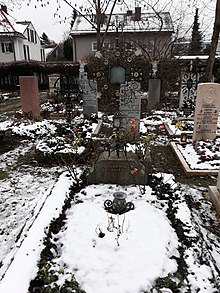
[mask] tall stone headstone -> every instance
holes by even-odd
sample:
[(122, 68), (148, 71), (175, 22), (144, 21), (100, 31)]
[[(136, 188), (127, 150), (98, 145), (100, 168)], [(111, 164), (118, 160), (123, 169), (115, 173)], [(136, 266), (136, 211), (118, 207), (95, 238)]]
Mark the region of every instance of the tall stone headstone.
[(23, 114), (27, 114), (31, 113), (32, 117), (36, 118), (40, 117), (40, 108), (39, 99), (38, 84), (38, 80), (36, 76), (20, 76), (19, 78), (20, 92), (22, 108)]
[(141, 87), (139, 82), (131, 81), (124, 84), (123, 83), (120, 87), (120, 101), (119, 110), (122, 116), (121, 127), (127, 130), (130, 130), (130, 123), (131, 119), (135, 119), (136, 127), (135, 132), (139, 134), (140, 126), (141, 106), (141, 96), (140, 91)]
[(216, 137), (217, 126), (219, 109), (220, 105), (220, 84), (212, 83), (202, 83), (198, 85), (195, 111), (194, 120), (193, 141), (204, 140), (214, 140)]
[(83, 95), (83, 113), (85, 117), (90, 117), (92, 113), (93, 114), (98, 114), (98, 110), (97, 91), (97, 84), (95, 81), (87, 79), (87, 72), (85, 72), (84, 67), (84, 63), (80, 64), (79, 75), (79, 81), (82, 89)]
[(60, 75), (58, 74), (50, 74), (52, 75), (48, 75), (49, 83), (49, 92), (52, 96), (52, 94), (57, 94), (57, 91), (61, 90), (60, 89)]
[(150, 110), (154, 108), (160, 101), (160, 97), (161, 81), (158, 79), (151, 79), (149, 80), (148, 89), (148, 110)]

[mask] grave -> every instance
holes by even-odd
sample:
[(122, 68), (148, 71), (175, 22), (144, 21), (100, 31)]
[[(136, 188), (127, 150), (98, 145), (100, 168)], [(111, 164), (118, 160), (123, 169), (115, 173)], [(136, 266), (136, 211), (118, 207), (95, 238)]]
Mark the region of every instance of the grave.
[(214, 140), (216, 137), (218, 117), (219, 110), (220, 104), (220, 84), (212, 83), (202, 83), (198, 85), (196, 103), (195, 113), (194, 118), (193, 141), (204, 140)]
[(220, 214), (220, 167), (219, 169), (218, 175), (217, 179), (217, 183), (216, 186), (209, 186), (208, 195), (214, 206), (219, 216)]
[(50, 74), (52, 75), (48, 75), (49, 83), (49, 93), (50, 95), (57, 94), (57, 93), (60, 89), (60, 74)]
[(132, 120), (130, 119), (135, 119), (135, 130), (134, 132), (137, 138), (140, 128), (141, 102), (141, 96), (140, 91), (141, 87), (139, 82), (131, 81), (124, 84), (121, 84), (120, 89), (120, 98), (119, 111), (121, 114), (121, 124), (120, 128), (130, 131), (131, 125), (130, 121)]
[(40, 116), (39, 93), (38, 95), (38, 80), (36, 76), (20, 76), (19, 78), (20, 92), (22, 109), (23, 113), (27, 115), (27, 114), (31, 114), (32, 118), (39, 118)]
[(155, 78), (156, 79), (151, 79), (150, 78), (148, 87), (149, 85), (148, 93), (149, 91), (148, 100), (148, 111), (152, 110), (155, 106), (159, 104), (160, 100), (160, 92), (161, 82), (160, 80)]
[(140, 163), (138, 158), (136, 154), (129, 152), (126, 154), (121, 151), (119, 157), (115, 151), (110, 152), (104, 151), (100, 156), (94, 165), (88, 177), (88, 184), (98, 184), (102, 183), (109, 184), (130, 185), (133, 184), (140, 184), (142, 185), (147, 183), (147, 175), (144, 169), (144, 166)]

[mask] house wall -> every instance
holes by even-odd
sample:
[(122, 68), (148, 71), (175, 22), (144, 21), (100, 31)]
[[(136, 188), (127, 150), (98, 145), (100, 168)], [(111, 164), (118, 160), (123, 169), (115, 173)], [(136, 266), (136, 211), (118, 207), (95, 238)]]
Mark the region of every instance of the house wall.
[[(8, 42), (13, 43), (14, 51), (15, 52), (2, 52), (2, 48), (0, 46), (0, 62), (4, 62), (19, 61), (25, 60), (24, 47), (24, 45), (28, 47), (29, 49), (29, 54), (30, 60), (45, 61), (45, 58), (42, 60), (41, 50), (45, 50), (41, 47), (40, 39), (34, 28), (32, 24), (30, 23), (26, 29), (23, 33), (23, 34), (26, 38), (27, 39), (15, 37), (14, 36), (10, 38), (6, 37), (0, 38), (0, 43), (3, 43)], [(30, 34), (30, 30), (32, 30), (34, 34), (34, 41), (35, 42), (31, 41)], [(29, 30), (29, 38), (28, 35), (28, 28)]]
[[(123, 32), (123, 42), (127, 41), (129, 44), (133, 41), (141, 45), (150, 59), (160, 59), (164, 57), (169, 57), (171, 54), (171, 46), (170, 46), (172, 39), (172, 34), (169, 32), (145, 32), (137, 33), (139, 32), (131, 33), (127, 33)], [(73, 61), (83, 61), (88, 56), (95, 53), (97, 51), (92, 51), (92, 43), (96, 41), (96, 35), (95, 34), (91, 35), (78, 35), (72, 36), (73, 42)], [(105, 42), (107, 43), (115, 39), (115, 35), (111, 34), (108, 38), (107, 37)]]

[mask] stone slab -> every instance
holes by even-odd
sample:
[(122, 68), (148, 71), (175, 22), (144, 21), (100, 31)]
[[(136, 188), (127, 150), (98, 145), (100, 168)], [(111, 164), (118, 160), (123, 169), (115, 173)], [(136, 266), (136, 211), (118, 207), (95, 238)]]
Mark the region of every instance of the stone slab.
[(20, 88), (20, 92), (22, 108), (23, 113), (27, 114), (30, 113), (32, 114), (33, 118), (39, 118), (40, 116), (40, 108), (39, 97), (38, 84), (38, 80), (36, 76), (20, 76), (19, 79)]
[[(100, 156), (94, 165), (92, 170), (88, 177), (88, 183), (91, 184), (101, 184), (99, 183), (109, 184), (130, 185), (134, 184), (141, 185), (147, 183), (146, 176), (144, 171), (144, 167), (139, 163), (137, 156), (133, 153), (129, 153), (125, 156), (124, 152), (120, 152), (119, 157), (117, 156), (115, 151), (112, 151), (109, 156), (109, 152), (105, 151)], [(133, 176), (131, 172), (134, 168), (138, 168), (138, 172)]]
[(184, 158), (181, 153), (178, 149), (175, 142), (171, 142), (170, 145), (175, 154), (179, 161), (182, 167), (182, 168), (186, 174), (186, 175), (193, 176), (199, 176), (212, 175), (217, 176), (218, 174), (218, 170), (211, 170), (203, 169), (205, 170), (197, 169), (191, 169)]
[(220, 104), (220, 84), (214, 83), (201, 83), (198, 85), (196, 103), (194, 118), (193, 141), (203, 140), (215, 140), (217, 133), (217, 129), (218, 115)]
[(218, 214), (220, 215), (220, 193), (217, 188), (216, 186), (209, 186), (208, 192), (208, 196), (213, 204)]

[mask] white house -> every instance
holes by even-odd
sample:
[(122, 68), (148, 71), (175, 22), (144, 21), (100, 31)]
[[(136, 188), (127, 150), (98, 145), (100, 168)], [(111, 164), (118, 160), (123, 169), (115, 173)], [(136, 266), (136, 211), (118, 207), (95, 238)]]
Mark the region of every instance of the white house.
[(0, 12), (0, 62), (10, 62), (15, 61), (30, 60), (45, 61), (45, 55), (44, 48), (41, 44), (40, 38), (37, 33), (31, 21), (21, 21), (19, 22), (12, 18), (7, 12), (6, 6), (1, 5)]

